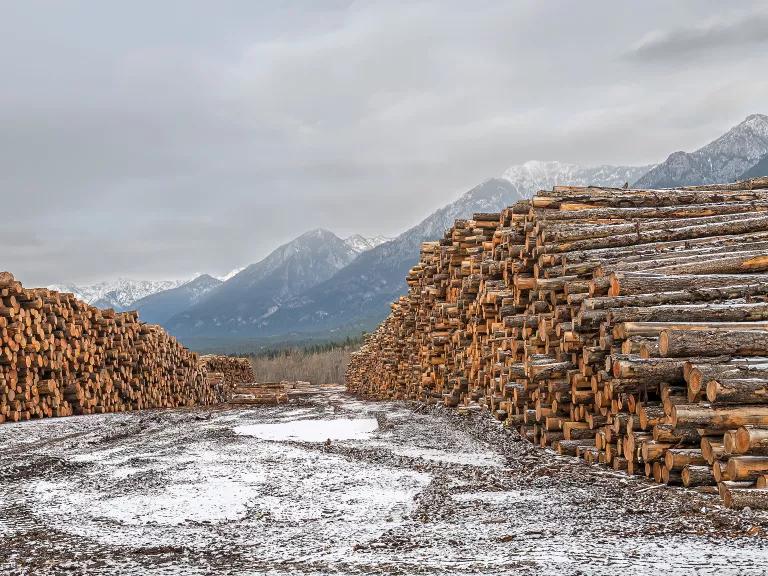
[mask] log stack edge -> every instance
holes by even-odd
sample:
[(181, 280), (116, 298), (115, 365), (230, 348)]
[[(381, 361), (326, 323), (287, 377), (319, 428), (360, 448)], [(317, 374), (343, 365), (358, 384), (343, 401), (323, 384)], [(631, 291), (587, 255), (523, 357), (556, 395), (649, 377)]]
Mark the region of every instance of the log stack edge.
[(642, 474), (659, 482), (718, 492), (727, 506), (768, 508), (768, 177), (736, 183), (664, 190), (637, 190), (558, 186), (496, 213), (475, 214), (471, 220), (458, 220), (440, 241), (423, 243), (419, 262), (407, 275), (408, 293), (392, 305), (392, 313), (352, 357), (347, 374), (348, 390), (370, 399), (405, 399), (444, 404), (463, 412), (485, 412), (513, 427), (532, 443), (632, 474)]

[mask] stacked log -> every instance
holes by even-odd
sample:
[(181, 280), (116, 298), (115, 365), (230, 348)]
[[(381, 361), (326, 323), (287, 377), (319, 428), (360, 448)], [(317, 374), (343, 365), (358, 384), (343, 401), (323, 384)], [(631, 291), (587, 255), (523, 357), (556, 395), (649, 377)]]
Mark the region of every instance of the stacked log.
[(209, 377), (205, 364), (199, 364), (197, 355), (185, 348), (158, 326), (141, 323), (136, 312), (117, 313), (112, 310), (101, 310), (76, 299), (74, 295), (42, 289), (25, 289), (9, 272), (0, 272), (0, 422), (15, 422), (36, 418), (213, 404), (227, 400), (233, 379), (239, 378), (244, 369), (240, 364), (232, 376), (228, 361), (210, 359), (205, 361), (225, 373), (224, 377)]
[(223, 375), (224, 384), (231, 388), (243, 384), (251, 383), (255, 381), (255, 377), (252, 364), (249, 358), (210, 354), (199, 357), (199, 363), (200, 367), (209, 373), (219, 373)]
[(768, 178), (732, 184), (664, 190), (623, 190), (589, 187), (556, 187), (495, 214), (477, 214), (470, 220), (457, 221), (441, 240), (423, 245), (420, 261), (408, 274), (409, 293), (393, 304), (391, 314), (351, 360), (347, 376), (349, 390), (370, 398), (441, 402), (462, 411), (488, 412), (539, 445), (661, 482), (707, 490), (717, 487), (727, 505), (762, 507), (768, 500), (757, 482), (768, 484), (768, 451), (762, 444), (768, 423)]
[(229, 403), (235, 405), (277, 405), (288, 402), (288, 395), (285, 384), (280, 382), (271, 382), (269, 383), (259, 383), (239, 384), (234, 387)]

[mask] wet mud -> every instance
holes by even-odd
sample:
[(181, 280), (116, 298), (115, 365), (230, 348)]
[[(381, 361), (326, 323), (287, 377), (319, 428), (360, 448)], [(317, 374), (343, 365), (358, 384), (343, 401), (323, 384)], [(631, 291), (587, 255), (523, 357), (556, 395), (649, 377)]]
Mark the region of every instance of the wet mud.
[(159, 411), (55, 419), (0, 426), (0, 575), (91, 574), (95, 575), (448, 574), (584, 575), (671, 574), (763, 575), (768, 565), (768, 515), (762, 512), (724, 510), (717, 497), (651, 483), (535, 448), (482, 415), (460, 416), (448, 410), (405, 404), (364, 402), (333, 388), (277, 407)]

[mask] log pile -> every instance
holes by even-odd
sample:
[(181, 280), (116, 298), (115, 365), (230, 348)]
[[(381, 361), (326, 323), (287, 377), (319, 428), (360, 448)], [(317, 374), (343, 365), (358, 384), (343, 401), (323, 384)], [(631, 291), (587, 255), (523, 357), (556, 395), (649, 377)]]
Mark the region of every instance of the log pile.
[(369, 398), (440, 402), (464, 412), (486, 412), (516, 428), (532, 443), (660, 482), (708, 491), (718, 490), (727, 506), (768, 507), (768, 388), (768, 177), (734, 184), (664, 190), (632, 190), (558, 186), (494, 214), (475, 214), (472, 220), (457, 221), (441, 240), (423, 244), (420, 260), (407, 277), (409, 292), (392, 305), (392, 313), (352, 357), (347, 375), (348, 389)]
[(274, 382), (272, 383), (260, 383), (238, 384), (233, 390), (232, 396), (229, 403), (235, 405), (277, 405), (288, 402), (288, 395), (285, 384)]
[(246, 358), (220, 355), (204, 355), (199, 358), (199, 363), (202, 368), (209, 373), (218, 373), (222, 374), (225, 384), (231, 388), (243, 384), (251, 383), (255, 381), (255, 377), (250, 359)]
[[(76, 299), (74, 295), (41, 289), (25, 289), (9, 272), (0, 272), (0, 422), (16, 422), (33, 418), (126, 411), (155, 408), (216, 404), (226, 400), (233, 383), (243, 376), (245, 369), (239, 361), (234, 369), (231, 360), (209, 359), (200, 365), (197, 355), (185, 348), (158, 326), (140, 323), (136, 312), (117, 313), (112, 310), (101, 310)], [(206, 365), (213, 366), (224, 375), (209, 374)]]

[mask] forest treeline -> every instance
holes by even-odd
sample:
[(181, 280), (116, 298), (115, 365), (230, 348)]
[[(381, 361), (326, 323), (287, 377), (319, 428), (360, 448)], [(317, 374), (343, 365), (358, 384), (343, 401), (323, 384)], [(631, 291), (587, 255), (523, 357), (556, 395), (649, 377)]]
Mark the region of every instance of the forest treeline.
[(359, 348), (361, 340), (357, 338), (348, 338), (340, 342), (329, 342), (313, 344), (302, 347), (295, 347), (266, 351), (251, 357), (255, 376), (257, 382), (275, 382), (285, 380), (294, 381), (299, 380), (308, 381), (314, 384), (328, 384), (337, 383), (342, 385), (345, 381), (344, 376), (351, 352)]

